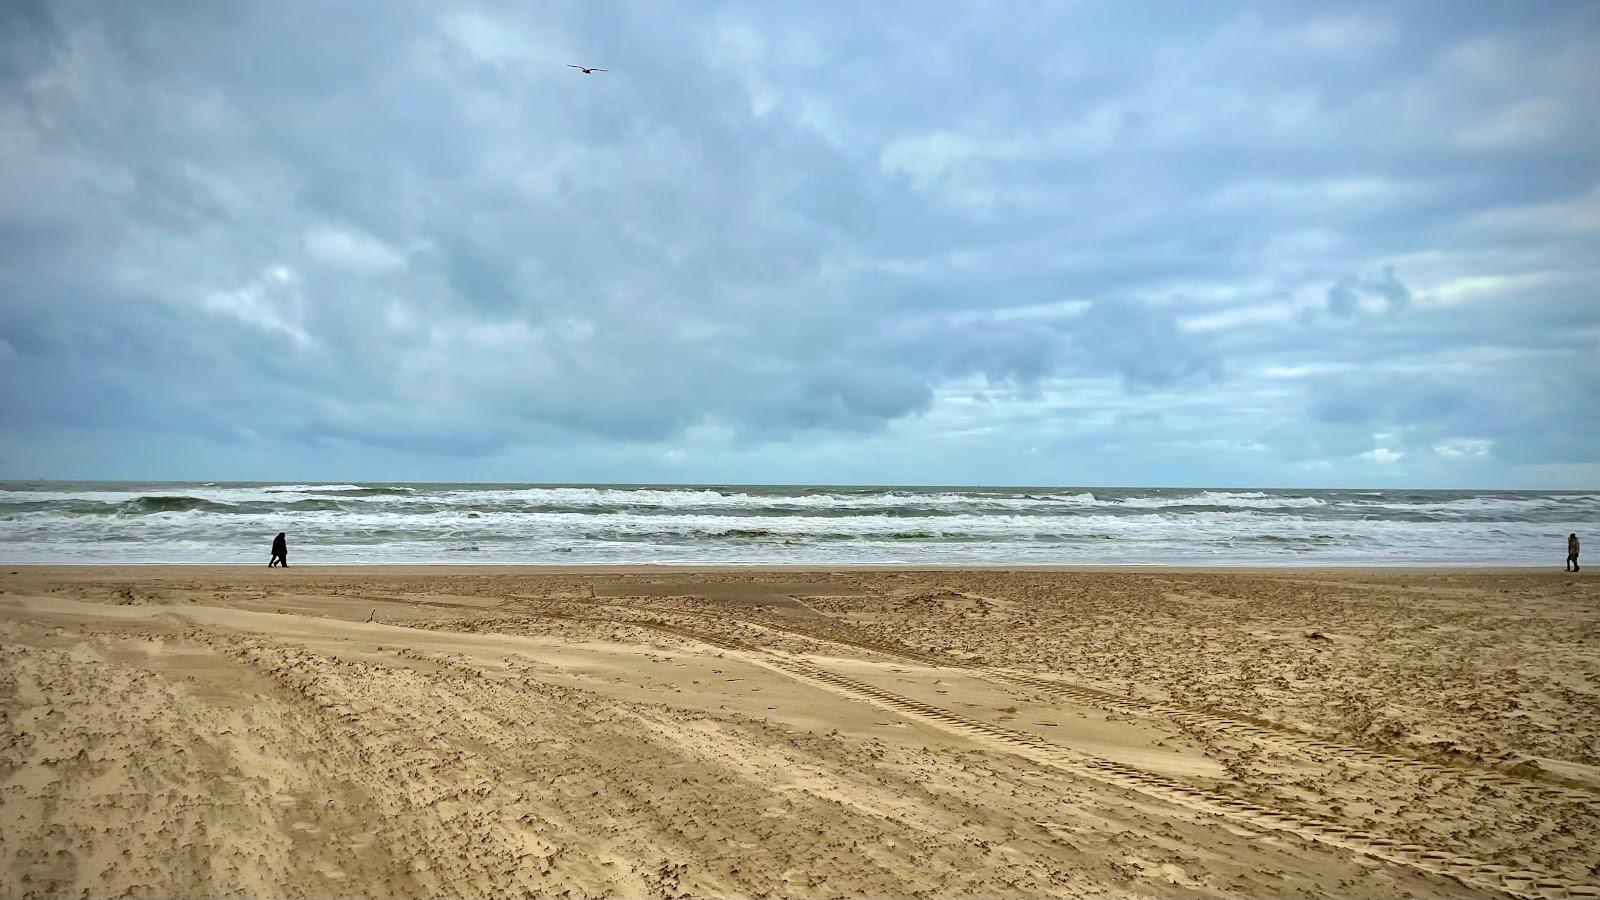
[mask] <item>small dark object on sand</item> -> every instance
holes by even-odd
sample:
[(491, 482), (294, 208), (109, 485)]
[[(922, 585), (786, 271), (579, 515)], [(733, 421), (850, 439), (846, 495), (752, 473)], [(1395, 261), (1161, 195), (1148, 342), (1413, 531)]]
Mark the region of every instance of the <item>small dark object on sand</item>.
[(1319, 631), (1313, 631), (1306, 635), (1308, 639), (1326, 641), (1332, 640)]

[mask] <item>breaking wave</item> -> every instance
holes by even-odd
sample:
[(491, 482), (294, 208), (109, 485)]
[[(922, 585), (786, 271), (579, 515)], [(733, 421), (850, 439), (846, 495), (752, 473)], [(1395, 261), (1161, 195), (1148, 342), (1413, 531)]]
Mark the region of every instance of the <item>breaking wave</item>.
[(272, 533), (288, 531), (300, 562), (439, 562), (469, 557), (475, 562), (934, 563), (1212, 563), (1273, 564), (1544, 563), (1563, 552), (1564, 536), (1600, 519), (1600, 495), (1593, 492), (1356, 491), (1122, 488), (979, 488), (418, 484), (0, 482), (0, 562), (253, 562)]

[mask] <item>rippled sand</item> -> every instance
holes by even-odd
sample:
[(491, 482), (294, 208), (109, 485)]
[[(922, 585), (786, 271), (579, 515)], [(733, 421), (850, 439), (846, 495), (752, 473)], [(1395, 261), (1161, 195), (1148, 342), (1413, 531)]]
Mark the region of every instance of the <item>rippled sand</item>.
[(1592, 579), (1553, 572), (947, 571), (394, 568), (339, 569), (123, 568), (0, 569), (0, 896), (388, 895), (757, 896), (923, 895), (1348, 896), (1581, 896), (1600, 876), (1600, 594)]

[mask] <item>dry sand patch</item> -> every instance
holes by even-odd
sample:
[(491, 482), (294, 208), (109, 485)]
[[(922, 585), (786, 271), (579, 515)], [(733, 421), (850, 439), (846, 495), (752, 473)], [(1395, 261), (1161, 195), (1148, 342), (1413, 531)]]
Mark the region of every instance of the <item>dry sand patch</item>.
[[(1483, 896), (1577, 896), (1599, 876), (1600, 780), (1593, 778), (1597, 683), (1580, 665), (1600, 644), (1595, 611), (1569, 583), (1532, 574), (1455, 575), (1395, 574), (853, 572), (814, 581), (762, 570), (639, 576), (612, 572), (438, 569), (244, 571), (176, 568), (141, 571), (28, 570), (0, 580), (0, 893), (11, 896), (160, 894), (338, 895), (563, 893), (579, 896), (785, 895)], [(783, 589), (817, 614), (798, 616), (752, 599)]]

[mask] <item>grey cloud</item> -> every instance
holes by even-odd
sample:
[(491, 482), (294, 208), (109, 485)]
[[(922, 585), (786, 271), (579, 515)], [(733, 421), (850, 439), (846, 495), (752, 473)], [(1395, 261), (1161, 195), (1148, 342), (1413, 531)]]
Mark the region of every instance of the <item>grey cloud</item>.
[[(1596, 311), (1569, 287), (1595, 273), (1585, 234), (1547, 229), (1520, 212), (1592, 197), (1600, 91), (1571, 74), (1593, 60), (1597, 14), (1572, 7), (1512, 18), (1492, 7), (1451, 7), (1452, 15), (1373, 7), (1329, 21), (1317, 7), (1172, 7), (1139, 15), (1107, 6), (1029, 10), (1012, 22), (970, 7), (910, 18), (887, 10), (625, 7), (391, 4), (380, 17), (361, 5), (248, 3), (186, 9), (66, 2), (7, 5), (0, 25), (0, 339), (11, 347), (0, 407), (11, 429), (141, 427), (226, 441), (257, 434), (318, 454), (334, 443), (451, 459), (569, 446), (673, 442), (708, 425), (776, 455), (935, 416), (943, 392), (974, 381), (1010, 391), (989, 410), (1023, 444), (1057, 417), (1028, 411), (1068, 383), (1108, 383), (1107, 419), (1138, 423), (1149, 394), (1242, 410), (1217, 429), (1249, 437), (1268, 408), (1319, 435), (1284, 458), (1360, 445), (1374, 426), (1456, 437), (1478, 415), (1500, 458), (1542, 458), (1527, 433), (1561, 431), (1562, 460), (1587, 460), (1556, 402), (1589, 403), (1568, 375), (1593, 355), (1547, 333), (1595, 330)], [(1262, 385), (1249, 372), (1316, 362), (1388, 367), (1454, 350), (1488, 354), (1408, 405), (1356, 380)], [(1517, 298), (1527, 321), (1486, 303), (1452, 319), (1429, 292), (1479, 276), (1531, 275), (1537, 295)], [(1205, 332), (1184, 328), (1186, 315), (1312, 302), (1319, 329), (1284, 320)], [(611, 64), (607, 77), (572, 77), (574, 55)], [(1515, 109), (1542, 98), (1539, 128), (1520, 133)], [(1495, 141), (1457, 140), (1500, 112)], [(1498, 59), (1521, 66), (1522, 81), (1494, 78)]]
[(1334, 315), (1343, 318), (1348, 318), (1357, 312), (1360, 296), (1353, 278), (1347, 276), (1328, 289), (1327, 297), (1327, 310)]
[(1078, 335), (1084, 354), (1099, 367), (1113, 368), (1131, 385), (1142, 387), (1166, 387), (1195, 376), (1215, 378), (1220, 364), (1203, 339), (1180, 332), (1170, 312), (1144, 304), (1097, 302), (1086, 311), (1081, 320), (1082, 329)]
[(952, 320), (921, 321), (899, 332), (858, 342), (862, 357), (896, 359), (908, 368), (935, 363), (937, 372), (958, 376), (978, 375), (990, 382), (1028, 390), (1055, 376), (1110, 376), (1132, 389), (1170, 386), (1186, 380), (1216, 378), (1221, 363), (1207, 338), (1181, 332), (1170, 311), (1139, 300), (1098, 301), (1078, 312), (1045, 317), (1012, 318), (989, 315)]
[(1375, 433), (1391, 434), (1397, 446), (1422, 450), (1449, 438), (1489, 440), (1493, 454), (1511, 463), (1582, 463), (1592, 460), (1600, 441), (1600, 425), (1579, 412), (1593, 407), (1595, 392), (1600, 390), (1600, 372), (1569, 371), (1553, 374), (1526, 372), (1490, 372), (1467, 379), (1414, 375), (1363, 375), (1318, 383), (1313, 389), (1311, 411), (1318, 426), (1352, 426), (1358, 441)]
[(1393, 267), (1389, 266), (1376, 276), (1345, 275), (1327, 290), (1326, 307), (1330, 314), (1339, 318), (1349, 318), (1359, 312), (1364, 298), (1372, 298), (1384, 313), (1405, 310), (1412, 302), (1412, 292), (1397, 276)]

